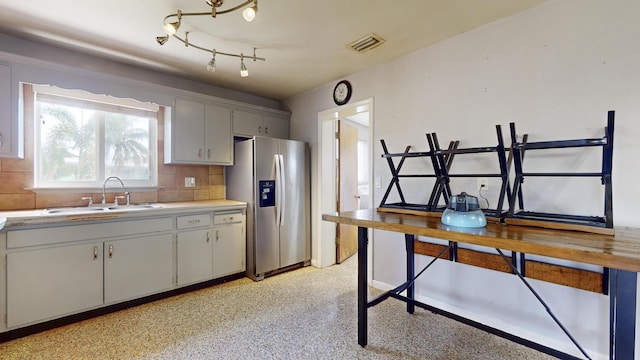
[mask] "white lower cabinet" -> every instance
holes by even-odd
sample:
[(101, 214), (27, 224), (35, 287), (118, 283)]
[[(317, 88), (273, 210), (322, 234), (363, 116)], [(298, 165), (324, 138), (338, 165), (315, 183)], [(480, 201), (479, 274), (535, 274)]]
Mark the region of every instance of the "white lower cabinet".
[(180, 286), (191, 284), (211, 279), (213, 274), (212, 257), (212, 234), (210, 228), (212, 224), (212, 212), (206, 213), (178, 216), (176, 221), (177, 231), (176, 237), (177, 249), (177, 284)]
[(0, 297), (0, 316), (6, 302), (5, 323), (0, 325), (0, 332), (30, 325), (130, 300), (229, 275), (242, 273), (245, 269), (245, 211), (243, 207), (220, 212), (209, 211), (193, 213), (143, 217), (136, 219), (97, 221), (72, 225), (54, 224), (50, 226), (18, 226), (0, 231), (0, 255), (6, 259), (6, 268), (0, 268)]
[(183, 229), (200, 228), (195, 230), (177, 232), (177, 280), (178, 286), (190, 284), (234, 274), (245, 272), (245, 260), (246, 256), (245, 249), (246, 240), (244, 236), (245, 216), (241, 211), (235, 212), (213, 213), (179, 217), (177, 223), (178, 230)]
[(225, 225), (214, 227), (213, 256), (213, 274), (215, 278), (246, 271), (245, 262), (246, 255), (245, 251), (246, 243), (244, 235), (244, 222)]
[(37, 250), (19, 251), (7, 254), (7, 326), (10, 328), (59, 317), (97, 307), (103, 304), (103, 266), (102, 243), (90, 243), (78, 245), (64, 246)]
[(211, 231), (210, 229), (202, 229), (198, 230), (178, 232), (177, 237), (177, 285), (181, 286), (207, 280), (212, 278), (213, 270), (212, 256), (213, 246)]
[(104, 292), (105, 304), (128, 300), (171, 289), (173, 285), (173, 234), (162, 234), (150, 236), (104, 242)]

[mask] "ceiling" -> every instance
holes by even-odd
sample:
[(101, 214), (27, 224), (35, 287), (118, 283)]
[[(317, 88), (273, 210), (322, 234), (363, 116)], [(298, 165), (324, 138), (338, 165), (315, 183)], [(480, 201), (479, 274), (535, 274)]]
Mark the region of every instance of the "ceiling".
[[(211, 10), (204, 0), (0, 0), (0, 30), (5, 33), (53, 43), (124, 62), (276, 100), (280, 100), (389, 61), (458, 34), (541, 4), (547, 0), (397, 0), (259, 0), (257, 18), (251, 23), (244, 22), (240, 10), (213, 18), (209, 16), (183, 17), (179, 33), (190, 30), (189, 39), (193, 44), (223, 52), (251, 55), (257, 47), (257, 56), (267, 58), (264, 62), (244, 59), (250, 75), (244, 79), (239, 76), (240, 60), (232, 57), (216, 56), (216, 72), (210, 73), (205, 68), (212, 54), (185, 45), (173, 38), (161, 47), (156, 41), (156, 36), (164, 35), (162, 28), (164, 18), (180, 9), (184, 12), (207, 12)], [(362, 54), (347, 48), (348, 44), (374, 32), (386, 41), (380, 46)], [(223, 8), (240, 4), (241, 0), (226, 0)]]

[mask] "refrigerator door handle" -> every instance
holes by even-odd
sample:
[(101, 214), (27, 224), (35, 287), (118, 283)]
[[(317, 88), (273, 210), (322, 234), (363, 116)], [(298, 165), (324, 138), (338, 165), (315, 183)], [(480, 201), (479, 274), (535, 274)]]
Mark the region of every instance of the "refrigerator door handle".
[(285, 173), (284, 158), (282, 154), (279, 154), (278, 157), (279, 157), (280, 165), (280, 183), (281, 205), (281, 214), (280, 219), (279, 226), (283, 226), (284, 224), (284, 218), (286, 203), (285, 189), (286, 189), (285, 177)]
[(275, 181), (276, 183), (274, 191), (276, 192), (275, 196), (276, 218), (276, 226), (280, 226), (281, 220), (281, 198), (282, 194), (280, 186), (281, 180), (281, 165), (279, 157), (279, 154), (274, 154), (275, 170)]

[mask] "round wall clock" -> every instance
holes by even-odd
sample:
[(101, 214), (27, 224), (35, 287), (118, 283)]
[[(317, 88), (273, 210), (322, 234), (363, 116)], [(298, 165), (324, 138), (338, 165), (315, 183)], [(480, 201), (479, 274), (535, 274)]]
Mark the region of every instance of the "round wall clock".
[(343, 105), (347, 103), (350, 99), (352, 91), (351, 84), (347, 80), (343, 80), (338, 82), (334, 89), (333, 96), (334, 102), (338, 105)]

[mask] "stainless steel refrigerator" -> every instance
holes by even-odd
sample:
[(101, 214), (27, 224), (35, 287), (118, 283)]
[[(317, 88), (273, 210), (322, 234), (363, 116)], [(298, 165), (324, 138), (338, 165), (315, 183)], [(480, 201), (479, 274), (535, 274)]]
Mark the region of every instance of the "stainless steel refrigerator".
[(255, 280), (260, 280), (267, 276), (299, 266), (310, 265), (310, 201), (309, 154), (308, 145), (304, 142), (263, 137), (255, 137), (235, 143), (234, 165), (225, 169), (227, 198), (247, 202), (247, 275)]

